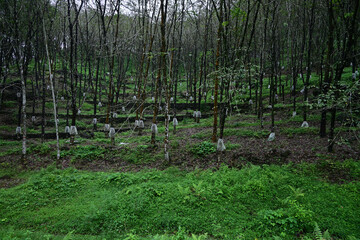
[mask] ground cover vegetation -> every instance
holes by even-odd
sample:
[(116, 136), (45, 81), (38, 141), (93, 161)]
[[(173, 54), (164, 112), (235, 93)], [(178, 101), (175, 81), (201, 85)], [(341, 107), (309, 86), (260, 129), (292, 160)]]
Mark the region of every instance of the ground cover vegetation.
[(179, 0), (141, 0), (137, 1), (105, 0), (49, 1), (1, 0), (0, 8), (0, 239), (356, 239), (360, 238), (360, 103), (359, 44), (360, 16), (359, 1), (343, 0), (272, 1), (268, 0), (217, 0), (201, 1)]

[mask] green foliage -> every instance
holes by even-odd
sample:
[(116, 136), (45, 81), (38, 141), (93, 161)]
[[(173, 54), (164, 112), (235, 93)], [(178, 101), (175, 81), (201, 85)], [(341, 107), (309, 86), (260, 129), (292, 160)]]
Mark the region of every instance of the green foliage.
[[(42, 233), (66, 235), (74, 239), (83, 234), (95, 235), (102, 239), (208, 239), (239, 239), (269, 238), (279, 236), (283, 239), (293, 239), (300, 234), (305, 237), (312, 237), (314, 222), (318, 222), (320, 229), (327, 229), (336, 236), (343, 238), (351, 234), (359, 235), (358, 222), (360, 214), (358, 198), (360, 184), (331, 185), (310, 175), (296, 174), (289, 166), (254, 166), (247, 166), (240, 170), (221, 167), (218, 171), (214, 170), (186, 172), (171, 168), (164, 171), (148, 170), (134, 173), (128, 172), (111, 173), (78, 171), (73, 169), (61, 170), (50, 168), (28, 174), (28, 181), (19, 186), (7, 189), (0, 189), (0, 238), (11, 237), (41, 239)], [(29, 236), (17, 230), (11, 231), (12, 227), (18, 229), (26, 229), (32, 232)], [(83, 239), (92, 239), (84, 235)], [(143, 150), (146, 146), (138, 146)]]
[(214, 153), (216, 152), (216, 148), (215, 144), (212, 143), (207, 141), (205, 141), (200, 143), (196, 145), (195, 145), (191, 148), (191, 152), (195, 155), (200, 157), (205, 156), (209, 154)]

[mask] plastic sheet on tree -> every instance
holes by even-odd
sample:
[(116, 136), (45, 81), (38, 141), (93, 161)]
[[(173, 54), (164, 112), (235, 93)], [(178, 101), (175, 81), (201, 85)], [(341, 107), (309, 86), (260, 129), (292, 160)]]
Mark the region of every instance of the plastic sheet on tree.
[(155, 98), (153, 97), (150, 99), (153, 101), (155, 101)]
[(172, 98), (171, 96), (170, 101), (173, 102), (174, 100), (173, 96)]
[(211, 99), (214, 100), (214, 96), (211, 96)]
[(16, 134), (20, 134), (21, 132), (21, 127), (19, 126), (17, 127), (16, 128)]
[(302, 89), (301, 89), (300, 93), (303, 94), (305, 90), (304, 88)]
[(268, 105), (268, 109), (272, 109), (272, 105)]
[(61, 97), (61, 101), (64, 101), (65, 100), (63, 96)]
[(113, 118), (117, 118), (117, 113), (113, 113)]
[(162, 107), (160, 106), (159, 105), (159, 110), (162, 111)]
[(268, 138), (268, 141), (274, 141), (275, 139), (275, 133), (273, 132), (271, 132)]
[(191, 95), (189, 98), (189, 101), (193, 101), (193, 97)]
[(297, 114), (296, 111), (293, 111), (292, 115), (294, 118)]
[(125, 107), (122, 107), (122, 112), (125, 112)]
[(193, 114), (194, 119), (195, 118), (197, 114), (197, 111), (194, 111)]
[(356, 77), (356, 73), (352, 73), (352, 77), (355, 81)]
[(201, 113), (202, 112), (198, 111), (196, 113), (196, 118), (201, 118)]
[(109, 136), (110, 138), (114, 138), (115, 136), (115, 128), (110, 128), (109, 132)]
[(98, 104), (98, 107), (102, 107), (102, 103), (100, 101)]
[(79, 109), (77, 113), (79, 116), (81, 114), (81, 110)]
[(187, 93), (186, 91), (185, 96), (188, 97), (189, 95), (188, 91)]
[(292, 85), (291, 89), (293, 92), (295, 88), (294, 85)]
[(70, 135), (78, 135), (78, 132), (76, 126), (71, 126), (70, 129)]
[(137, 97), (135, 96), (133, 96), (133, 100), (137, 100)]
[(94, 124), (97, 124), (97, 118), (93, 118), (92, 123), (92, 124), (96, 125)]
[(111, 130), (110, 129), (110, 124), (105, 124), (104, 126), (104, 130), (107, 131)]
[(223, 152), (226, 148), (224, 144), (224, 143), (223, 139), (218, 139), (217, 146), (217, 151)]
[(139, 120), (138, 125), (139, 128), (144, 128), (144, 121), (143, 120)]
[(302, 78), (302, 74), (300, 72), (299, 77)]
[(65, 128), (65, 133), (70, 133), (70, 128), (71, 127), (67, 126)]
[(249, 105), (253, 105), (253, 102), (250, 98), (249, 103)]
[(268, 85), (268, 89), (272, 88), (270, 87), (272, 86)]
[(157, 134), (158, 133), (158, 129), (156, 124), (153, 123), (151, 127), (151, 132)]
[(34, 116), (32, 116), (31, 121), (34, 122), (36, 121), (36, 117)]
[(178, 122), (177, 118), (173, 118), (173, 126), (178, 126)]
[(47, 85), (47, 90), (51, 90), (51, 89), (50, 85)]
[(139, 120), (135, 120), (134, 126), (137, 127), (139, 127)]
[(83, 97), (86, 97), (86, 93), (83, 93)]
[(307, 121), (303, 121), (302, 125), (300, 126), (303, 128), (308, 128), (309, 126), (308, 122)]

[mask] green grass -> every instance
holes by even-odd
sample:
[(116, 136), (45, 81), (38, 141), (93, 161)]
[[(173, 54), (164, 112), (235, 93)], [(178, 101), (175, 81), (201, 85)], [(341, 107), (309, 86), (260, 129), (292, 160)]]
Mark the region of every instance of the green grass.
[[(213, 170), (186, 172), (171, 168), (164, 171), (146, 170), (135, 173), (119, 173), (85, 172), (72, 169), (62, 170), (51, 168), (37, 172), (31, 172), (25, 175), (28, 179), (24, 184), (8, 189), (0, 189), (0, 238), (5, 239), (17, 236), (22, 240), (26, 235), (30, 239), (46, 239), (39, 236), (53, 234), (63, 236), (70, 233), (76, 240), (80, 233), (84, 239), (95, 239), (95, 236), (110, 239), (126, 239), (162, 239), (192, 239), (191, 234), (207, 236), (220, 239), (238, 239), (273, 238), (278, 236), (284, 239), (294, 239), (299, 233), (312, 237), (315, 221), (324, 232), (327, 228), (331, 235), (343, 239), (350, 235), (360, 236), (360, 203), (358, 199), (360, 191), (360, 182), (354, 182), (337, 185), (318, 180), (316, 176), (305, 168), (295, 171), (293, 166), (265, 166), (248, 166), (240, 170), (223, 167), (217, 171)], [(356, 167), (359, 173), (359, 164), (349, 164), (352, 168)]]

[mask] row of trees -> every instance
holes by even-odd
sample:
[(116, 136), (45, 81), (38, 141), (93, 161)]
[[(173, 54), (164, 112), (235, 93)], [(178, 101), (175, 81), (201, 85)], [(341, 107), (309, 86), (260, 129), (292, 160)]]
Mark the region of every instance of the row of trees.
[[(47, 88), (51, 89), (54, 106), (54, 122), (58, 119), (57, 106), (65, 102), (66, 112), (66, 124), (72, 143), (77, 132), (76, 125), (77, 117), (86, 98), (92, 98), (94, 130), (97, 130), (98, 109), (104, 101), (106, 105), (105, 131), (114, 134), (112, 119), (126, 102), (133, 101), (136, 106), (136, 128), (143, 128), (144, 104), (148, 99), (152, 99), (153, 111), (151, 143), (155, 144), (159, 107), (164, 105), (165, 125), (165, 157), (169, 161), (169, 116), (173, 115), (174, 134), (176, 131), (176, 103), (183, 99), (193, 102), (194, 116), (199, 123), (201, 102), (213, 101), (214, 122), (212, 140), (222, 146), (226, 113), (232, 104), (244, 101), (253, 106), (263, 126), (263, 117), (265, 102), (269, 103), (272, 118), (271, 133), (275, 137), (275, 103), (289, 101), (293, 102), (293, 116), (297, 112), (299, 91), (303, 93), (303, 127), (307, 126), (308, 109), (314, 101), (308, 90), (316, 88), (321, 97), (317, 105), (322, 109), (320, 136), (326, 137), (326, 113), (331, 112), (331, 119), (329, 152), (333, 150), (336, 111), (346, 104), (356, 106), (348, 95), (356, 96), (357, 82), (357, 69), (359, 54), (359, 1), (345, 0), (294, 0), (271, 1), (267, 0), (197, 0), (142, 0), (125, 2), (120, 0), (81, 0), (53, 1), (1, 0), (1, 20), (0, 74), (2, 79), (1, 106), (3, 101), (3, 91), (12, 75), (20, 76), (19, 114), (18, 125), (23, 127), (24, 157), (26, 153), (26, 99), (32, 99), (32, 114), (39, 103), (42, 107), (42, 133), (45, 133), (45, 108)], [(341, 77), (345, 67), (352, 65), (354, 79), (348, 89), (341, 86)], [(315, 86), (310, 86), (311, 76), (315, 71), (321, 76)], [(270, 91), (269, 96), (263, 97), (267, 84)], [(286, 95), (286, 87), (291, 88), (291, 95)], [(305, 88), (299, 90), (299, 80)], [(218, 103), (224, 106), (219, 112)]]

